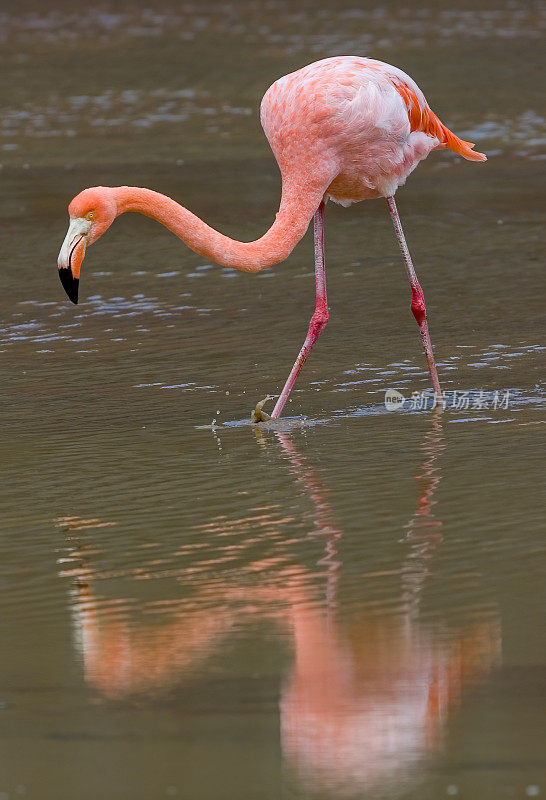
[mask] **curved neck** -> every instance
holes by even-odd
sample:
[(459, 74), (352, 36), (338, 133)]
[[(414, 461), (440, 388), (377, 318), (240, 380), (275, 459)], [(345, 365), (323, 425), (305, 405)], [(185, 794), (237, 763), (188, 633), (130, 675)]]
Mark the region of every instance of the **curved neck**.
[(255, 272), (284, 260), (304, 235), (312, 218), (322, 199), (330, 181), (314, 184), (302, 182), (283, 181), (283, 191), (279, 210), (271, 227), (261, 238), (251, 242), (242, 242), (229, 238), (208, 225), (187, 209), (168, 197), (157, 192), (144, 188), (124, 186), (112, 189), (117, 206), (117, 215), (127, 212), (139, 212), (160, 222), (186, 243), (191, 249), (221, 265), (249, 272)]

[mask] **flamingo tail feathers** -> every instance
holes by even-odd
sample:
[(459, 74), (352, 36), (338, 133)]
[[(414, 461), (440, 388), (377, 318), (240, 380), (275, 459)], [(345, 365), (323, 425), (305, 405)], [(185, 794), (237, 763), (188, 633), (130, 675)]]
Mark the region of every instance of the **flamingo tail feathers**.
[[(435, 134), (440, 140), (441, 144), (468, 160), (482, 162), (487, 160), (486, 155), (473, 150), (475, 144), (471, 142), (463, 140), (457, 136), (445, 126), (441, 122), (432, 111), (430, 113), (435, 117), (439, 130)], [(439, 132), (443, 136), (438, 136)]]
[(459, 138), (443, 124), (434, 112), (430, 109), (423, 96), (419, 97), (413, 88), (406, 83), (397, 79), (392, 79), (395, 88), (405, 102), (412, 131), (421, 131), (438, 139), (440, 143), (437, 149), (448, 148), (468, 160), (485, 162), (488, 158), (483, 154), (473, 150), (475, 144)]

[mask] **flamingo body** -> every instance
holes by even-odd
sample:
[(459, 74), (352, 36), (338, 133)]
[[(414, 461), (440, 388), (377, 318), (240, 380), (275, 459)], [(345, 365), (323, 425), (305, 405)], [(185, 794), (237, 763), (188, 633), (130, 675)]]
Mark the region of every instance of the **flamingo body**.
[(268, 89), (261, 104), (261, 122), (285, 180), (292, 180), (297, 176), (327, 176), (332, 179), (325, 191), (335, 201), (345, 206), (366, 199), (392, 196), (422, 159), (438, 147), (449, 147), (469, 160), (485, 160), (485, 156), (471, 150), (473, 145), (458, 138), (443, 125), (429, 107), (423, 93), (412, 79), (401, 70), (379, 61), (352, 56), (338, 56), (319, 61), (281, 78)]

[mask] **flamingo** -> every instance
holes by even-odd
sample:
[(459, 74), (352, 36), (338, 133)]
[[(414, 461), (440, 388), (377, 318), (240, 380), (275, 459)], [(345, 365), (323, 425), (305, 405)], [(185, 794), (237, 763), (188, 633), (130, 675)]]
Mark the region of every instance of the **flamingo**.
[[(418, 324), (436, 401), (441, 406), (442, 394), (429, 333), (425, 300), (404, 235), (394, 195), (420, 161), (434, 149), (447, 148), (471, 161), (486, 161), (486, 156), (473, 150), (474, 145), (455, 136), (434, 114), (416, 83), (402, 70), (377, 60), (353, 56), (338, 56), (317, 61), (277, 80), (266, 92), (261, 103), (261, 122), (282, 174), (281, 204), (272, 225), (262, 237), (252, 242), (236, 241), (217, 231), (171, 198), (149, 189), (129, 186), (86, 188), (69, 204), (69, 227), (59, 254), (58, 265), (61, 282), (70, 300), (77, 304), (80, 270), (87, 246), (97, 241), (120, 213), (138, 212), (161, 222), (193, 250), (223, 266), (254, 273), (286, 259), (314, 220), (316, 303), (305, 340), (270, 417), (279, 418), (301, 368), (329, 319), (325, 278), (324, 235), (325, 202), (329, 198), (344, 206), (367, 199), (385, 197), (411, 288), (411, 310)], [(258, 420), (268, 417), (259, 408), (254, 418)]]

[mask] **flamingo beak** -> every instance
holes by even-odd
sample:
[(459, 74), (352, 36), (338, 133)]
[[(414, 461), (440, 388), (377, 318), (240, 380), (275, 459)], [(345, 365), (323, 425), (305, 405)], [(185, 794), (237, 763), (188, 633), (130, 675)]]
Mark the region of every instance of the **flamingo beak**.
[(78, 304), (78, 292), (80, 271), (87, 245), (87, 238), (92, 223), (84, 218), (75, 218), (70, 221), (69, 227), (61, 248), (58, 259), (59, 277), (68, 297), (74, 304)]

